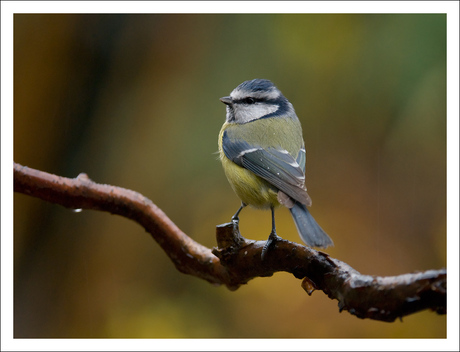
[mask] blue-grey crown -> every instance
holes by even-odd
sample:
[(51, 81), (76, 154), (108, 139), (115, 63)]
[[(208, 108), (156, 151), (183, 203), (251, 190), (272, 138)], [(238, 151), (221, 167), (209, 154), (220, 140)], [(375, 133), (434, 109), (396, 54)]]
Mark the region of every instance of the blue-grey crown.
[(254, 80), (249, 80), (242, 83), (236, 88), (238, 89), (255, 92), (260, 91), (269, 91), (275, 89), (277, 89), (275, 85), (269, 80), (265, 79), (252, 79)]
[(252, 79), (254, 80), (249, 80), (242, 83), (234, 89), (230, 95), (234, 101), (240, 101), (246, 98), (251, 97), (261, 101), (270, 101), (272, 102), (281, 100), (285, 100), (285, 98), (280, 91), (270, 80), (264, 79)]

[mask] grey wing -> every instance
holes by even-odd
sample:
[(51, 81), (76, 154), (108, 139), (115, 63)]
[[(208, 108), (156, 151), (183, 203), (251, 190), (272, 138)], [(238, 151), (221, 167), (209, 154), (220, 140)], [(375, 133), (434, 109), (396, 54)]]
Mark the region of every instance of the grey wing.
[(302, 147), (299, 152), (297, 157), (296, 160), (300, 167), (303, 171), (305, 175), (306, 163), (306, 151), (304, 147)]
[[(273, 148), (269, 148), (265, 149), (258, 146), (252, 145), (245, 141), (239, 140), (232, 140), (228, 137), (227, 132), (224, 132), (222, 144), (224, 153), (227, 157), (238, 165), (244, 167), (265, 180), (290, 197), (306, 205), (310, 205), (311, 201), (306, 191), (304, 168), (305, 163), (303, 160), (303, 169), (296, 159), (286, 151)], [(299, 154), (298, 160), (302, 163), (302, 158)]]

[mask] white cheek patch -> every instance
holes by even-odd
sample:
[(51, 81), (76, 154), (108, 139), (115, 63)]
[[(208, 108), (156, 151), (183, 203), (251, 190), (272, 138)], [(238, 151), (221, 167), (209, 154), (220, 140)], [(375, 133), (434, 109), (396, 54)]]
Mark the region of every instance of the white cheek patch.
[(238, 123), (245, 123), (250, 121), (255, 120), (275, 112), (279, 109), (278, 105), (265, 104), (261, 103), (255, 103), (257, 104), (247, 105), (235, 106), (235, 115)]

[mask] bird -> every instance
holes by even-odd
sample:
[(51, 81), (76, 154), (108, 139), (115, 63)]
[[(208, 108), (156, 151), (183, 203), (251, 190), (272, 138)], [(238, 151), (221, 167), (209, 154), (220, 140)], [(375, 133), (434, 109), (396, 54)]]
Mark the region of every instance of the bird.
[(326, 248), (333, 245), (333, 241), (319, 225), (307, 209), (312, 203), (305, 184), (306, 151), (300, 122), (291, 103), (271, 81), (266, 79), (255, 79), (245, 81), (239, 85), (228, 95), (219, 99), (226, 105), (226, 119), (219, 133), (218, 140), (219, 157), (225, 174), (233, 190), (241, 201), (241, 205), (231, 220), (239, 223), (239, 216), (242, 209), (249, 205), (253, 208), (271, 210), (272, 222), (272, 229), (261, 253), (262, 260), (281, 237), (277, 235), (275, 223), (275, 209), (281, 206), (287, 207), (290, 211), (300, 237), (310, 247)]

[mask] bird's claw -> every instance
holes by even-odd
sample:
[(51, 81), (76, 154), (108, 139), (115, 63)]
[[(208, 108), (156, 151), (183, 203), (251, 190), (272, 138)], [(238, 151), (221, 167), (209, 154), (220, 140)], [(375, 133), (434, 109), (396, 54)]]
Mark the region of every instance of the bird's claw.
[(277, 235), (276, 232), (272, 231), (269, 236), (262, 250), (261, 257), (261, 258), (263, 262), (265, 258), (270, 249), (275, 246), (278, 241), (282, 240), (282, 238)]

